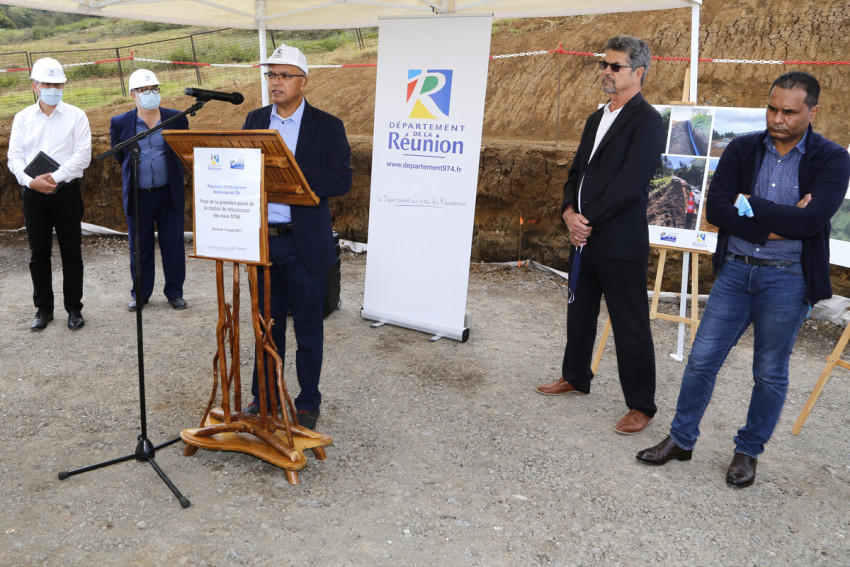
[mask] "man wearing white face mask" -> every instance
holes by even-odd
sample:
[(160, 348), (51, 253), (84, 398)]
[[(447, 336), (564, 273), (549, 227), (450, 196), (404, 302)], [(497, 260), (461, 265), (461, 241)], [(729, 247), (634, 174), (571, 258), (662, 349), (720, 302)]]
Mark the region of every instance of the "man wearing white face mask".
[(91, 160), (91, 134), (88, 119), (83, 111), (62, 101), (63, 89), (66, 79), (62, 65), (53, 58), (41, 58), (34, 63), (31, 72), (32, 87), (39, 101), (15, 114), (9, 142), (8, 167), (24, 190), (22, 194), (23, 210), (31, 253), (30, 270), (33, 283), (33, 299), (37, 312), (30, 328), (34, 331), (42, 331), (53, 318), (54, 304), (51, 257), (54, 228), (59, 242), (63, 273), (63, 298), (70, 330), (82, 328), (83, 263), (81, 251), (81, 221), (84, 209), (79, 180)]
[[(135, 289), (135, 242), (136, 232), (132, 186), (132, 162), (129, 147), (113, 155), (122, 164), (123, 204), (128, 226), (132, 288), (128, 309), (133, 311), (147, 303), (153, 291), (155, 272), (155, 230), (158, 236), (165, 282), (163, 292), (172, 308), (184, 309), (188, 306), (182, 295), (186, 269), (185, 263), (184, 224), (185, 194), (184, 171), (181, 161), (164, 140), (160, 130), (137, 142), (140, 148), (140, 161), (138, 171), (138, 232), (140, 248), (140, 270), (141, 290)], [(178, 114), (178, 110), (160, 107), (160, 84), (153, 72), (139, 68), (129, 78), (130, 93), (136, 105), (134, 109), (111, 118), (110, 127), (112, 147), (137, 135)], [(188, 121), (185, 116), (168, 125), (165, 129), (188, 129)]]

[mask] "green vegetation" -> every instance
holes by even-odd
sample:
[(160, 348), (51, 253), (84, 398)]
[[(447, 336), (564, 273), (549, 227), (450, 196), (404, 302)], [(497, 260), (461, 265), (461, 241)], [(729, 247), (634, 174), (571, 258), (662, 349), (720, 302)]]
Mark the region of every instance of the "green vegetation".
[(691, 125), (694, 130), (704, 135), (707, 139), (711, 130), (712, 117), (709, 112), (694, 111), (691, 120)]
[[(0, 45), (12, 45), (27, 42), (39, 42), (27, 49), (34, 51), (46, 51), (65, 48), (69, 45), (89, 44), (97, 43), (121, 37), (144, 35), (165, 30), (179, 30), (185, 35), (187, 27), (160, 23), (111, 19), (61, 12), (53, 12), (6, 6), (0, 6)], [(96, 29), (96, 34), (91, 32)]]
[(701, 187), (705, 170), (705, 159), (694, 159), (686, 166), (682, 166), (675, 168), (667, 155), (662, 155), (661, 163), (653, 179), (653, 184), (657, 180), (661, 180), (665, 181), (665, 185), (670, 182), (670, 177), (675, 176), (682, 178), (689, 184)]
[[(15, 50), (25, 50), (33, 52), (65, 51), (71, 46), (84, 46), (88, 48), (115, 48), (134, 44), (164, 41), (199, 33), (195, 40), (203, 44), (203, 34), (212, 30), (196, 26), (189, 26), (121, 19), (111, 19), (84, 15), (5, 6), (0, 6), (0, 46), (15, 46)], [(306, 53), (326, 53), (335, 51), (351, 43), (353, 32), (338, 30), (301, 30), (297, 31), (273, 31), (274, 44), (287, 43), (297, 46)], [(229, 51), (220, 44), (214, 53), (216, 62), (257, 61), (256, 52), (248, 48), (236, 46)], [(253, 30), (220, 30), (225, 37), (239, 44), (247, 42), (257, 43), (257, 32)], [(369, 44), (377, 44), (377, 28), (364, 28), (360, 30), (365, 47)], [(197, 45), (199, 60), (209, 59), (210, 53)]]
[(669, 107), (663, 109), (660, 113), (663, 123), (665, 132), (669, 131), (669, 127), (672, 109)]
[(657, 172), (656, 176), (651, 180), (650, 185), (650, 191), (649, 193), (650, 197), (655, 193), (660, 190), (666, 187), (670, 184), (672, 179), (672, 175), (665, 175), (659, 177)]
[(831, 229), (830, 238), (850, 242), (850, 204), (848, 204), (848, 200), (845, 200), (831, 219)]
[[(261, 59), (256, 31), (241, 29), (211, 30), (195, 26), (183, 26), (139, 21), (112, 19), (0, 6), (0, 45), (7, 46), (5, 57), (0, 58), (0, 68), (17, 69), (28, 67), (25, 51), (33, 59), (47, 55), (54, 57), (64, 64), (69, 83), (65, 90), (65, 100), (83, 108), (94, 108), (127, 101), (126, 92), (122, 88), (131, 72), (141, 67), (148, 68), (157, 73), (165, 95), (180, 94), (184, 86), (199, 85), (209, 89), (226, 88), (256, 79), (259, 71), (250, 67)], [(266, 38), (269, 50), (283, 43), (296, 46), (306, 53), (312, 65), (341, 63), (373, 57), (377, 49), (378, 28), (354, 30), (325, 30), (269, 31)], [(0, 118), (10, 116), (34, 101), (27, 72), (0, 73)], [(197, 66), (161, 63), (155, 61), (173, 61), (235, 65), (231, 67)], [(87, 64), (110, 59), (123, 58), (120, 64), (115, 62)]]

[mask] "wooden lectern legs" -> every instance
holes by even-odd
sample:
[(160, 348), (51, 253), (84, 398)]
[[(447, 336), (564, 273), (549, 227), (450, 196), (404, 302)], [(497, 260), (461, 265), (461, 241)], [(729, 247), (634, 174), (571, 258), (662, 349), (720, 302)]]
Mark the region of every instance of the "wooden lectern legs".
[[(298, 472), (308, 464), (303, 450), (310, 449), (318, 460), (326, 459), (324, 448), (333, 442), (330, 437), (298, 425), (294, 405), (288, 393), (283, 377), (283, 362), (277, 351), (271, 332), (274, 321), (261, 315), (255, 291), (257, 287), (257, 265), (247, 264), (251, 293), (251, 311), (255, 340), (256, 363), (259, 380), (260, 413), (256, 416), (241, 411), (241, 394), (239, 328), (240, 291), (239, 264), (233, 264), (232, 305), (225, 302), (223, 261), (216, 260), (216, 278), (219, 316), (216, 328), (217, 350), (213, 360), (213, 383), (212, 392), (199, 427), (181, 431), (181, 437), (187, 444), (183, 454), (192, 455), (200, 448), (245, 452), (285, 469), (287, 480), (292, 484), (298, 484)], [(270, 314), (270, 278), (268, 270), (264, 270), (264, 313)], [(276, 391), (281, 408), (267, 408), (268, 391)], [(213, 409), (220, 386), (221, 406)], [(231, 389), (234, 398), (231, 404)]]

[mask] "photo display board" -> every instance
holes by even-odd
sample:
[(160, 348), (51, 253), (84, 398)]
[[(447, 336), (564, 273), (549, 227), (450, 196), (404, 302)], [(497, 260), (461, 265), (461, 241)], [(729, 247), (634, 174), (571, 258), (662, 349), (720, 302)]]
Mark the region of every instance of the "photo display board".
[(742, 135), (761, 132), (765, 130), (765, 109), (724, 107), (654, 105), (663, 118), (667, 135), (667, 141), (660, 165), (652, 179), (648, 201), (647, 218), (649, 225), (650, 243), (703, 252), (714, 252), (717, 240), (717, 228), (707, 223), (705, 216), (705, 199), (720, 156), (725, 148), (735, 138)]
[(830, 245), (830, 263), (846, 267), (850, 267), (850, 186), (848, 186), (848, 190), (845, 196), (845, 200), (833, 217), (831, 222)]

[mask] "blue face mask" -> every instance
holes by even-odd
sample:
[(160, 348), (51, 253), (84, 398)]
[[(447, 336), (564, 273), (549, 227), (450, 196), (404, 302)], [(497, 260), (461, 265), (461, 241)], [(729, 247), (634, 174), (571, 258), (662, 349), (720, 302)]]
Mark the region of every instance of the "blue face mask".
[(156, 109), (160, 104), (161, 98), (160, 94), (152, 91), (145, 93), (139, 93), (139, 103), (143, 108), (151, 110)]
[(49, 106), (54, 106), (58, 104), (62, 99), (63, 93), (63, 89), (51, 88), (42, 88), (40, 90), (39, 97), (42, 102)]

